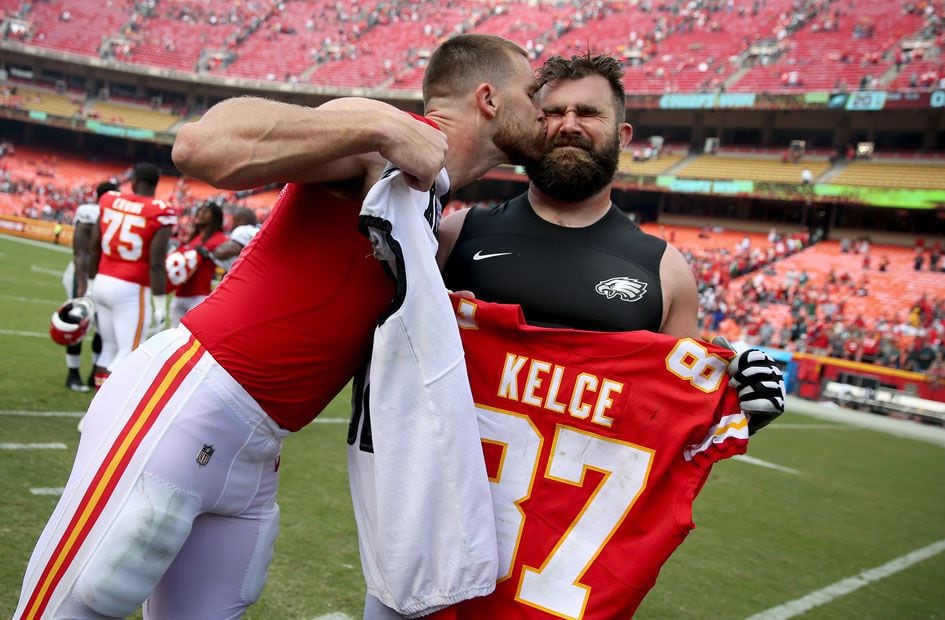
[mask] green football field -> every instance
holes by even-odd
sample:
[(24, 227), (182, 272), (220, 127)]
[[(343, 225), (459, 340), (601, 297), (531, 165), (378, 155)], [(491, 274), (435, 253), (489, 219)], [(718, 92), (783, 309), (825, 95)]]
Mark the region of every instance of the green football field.
[[(646, 619), (735, 619), (772, 620), (780, 618), (899, 620), (945, 618), (945, 447), (808, 416), (793, 409), (751, 441), (749, 458), (718, 464), (694, 508), (697, 527), (667, 564), (636, 617)], [(0, 618), (13, 616), (21, 578), (33, 545), (56, 502), (56, 490), (64, 485), (78, 440), (75, 422), (91, 398), (65, 389), (64, 350), (47, 337), (50, 314), (64, 300), (60, 274), (71, 256), (62, 248), (22, 242), (0, 234), (0, 493), (5, 499), (0, 508)], [(364, 594), (345, 468), (346, 398), (344, 393), (309, 427), (287, 439), (282, 457), (280, 497), (282, 524), (269, 580), (261, 600), (245, 617), (259, 619), (359, 618)], [(89, 372), (89, 350), (83, 352), (83, 373)], [(214, 570), (214, 558), (207, 557), (206, 570)]]

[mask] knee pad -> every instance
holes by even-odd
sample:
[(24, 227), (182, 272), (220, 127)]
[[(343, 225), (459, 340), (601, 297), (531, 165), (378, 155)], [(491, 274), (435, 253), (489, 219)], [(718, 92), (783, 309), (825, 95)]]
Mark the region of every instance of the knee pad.
[(253, 604), (258, 600), (268, 577), (268, 568), (273, 556), (274, 544), (279, 530), (279, 506), (275, 502), (268, 508), (261, 519), (255, 547), (247, 569), (240, 592), (242, 599), (248, 604)]
[(137, 482), (126, 504), (121, 508), (102, 538), (96, 541), (96, 547), (82, 570), (75, 587), (75, 594), (83, 603), (96, 612), (110, 617), (124, 617), (135, 611), (147, 597), (166, 571), (187, 539), (200, 505), (199, 499), (194, 495), (147, 475), (143, 475)]
[(94, 335), (92, 342), (92, 351), (96, 354), (100, 354), (102, 350), (102, 340), (100, 336), (97, 331)]

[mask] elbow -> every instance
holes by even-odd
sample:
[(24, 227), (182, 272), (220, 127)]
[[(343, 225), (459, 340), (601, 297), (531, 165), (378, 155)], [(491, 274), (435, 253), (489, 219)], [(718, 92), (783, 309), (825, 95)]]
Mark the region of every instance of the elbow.
[(171, 154), (173, 163), (179, 171), (188, 176), (193, 176), (193, 172), (195, 168), (194, 161), (197, 156), (198, 142), (193, 135), (195, 131), (192, 124), (187, 124), (180, 129), (173, 144)]
[(205, 127), (201, 127), (199, 122), (185, 125), (179, 130), (172, 147), (171, 155), (174, 165), (184, 176), (205, 182), (218, 189), (233, 190), (247, 189), (254, 186), (243, 180), (241, 169), (234, 163), (243, 160), (228, 149), (233, 146), (221, 147), (221, 137)]
[(219, 143), (211, 133), (199, 127), (199, 122), (185, 125), (179, 130), (172, 147), (171, 155), (174, 165), (184, 176), (206, 182), (212, 186), (221, 189), (244, 189), (240, 187), (232, 187), (224, 166), (226, 156), (221, 154), (218, 148)]
[(183, 126), (178, 133), (173, 144), (171, 154), (173, 163), (180, 172), (186, 176), (215, 184), (210, 176), (206, 160), (207, 156), (202, 147), (210, 143), (200, 136), (200, 131), (194, 122)]

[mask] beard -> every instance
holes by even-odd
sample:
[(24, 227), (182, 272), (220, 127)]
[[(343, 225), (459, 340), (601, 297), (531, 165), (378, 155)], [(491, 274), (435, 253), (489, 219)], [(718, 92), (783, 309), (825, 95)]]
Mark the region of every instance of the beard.
[(594, 148), (591, 141), (579, 136), (569, 137), (559, 137), (550, 143), (545, 154), (540, 158), (526, 165), (526, 171), (532, 183), (543, 193), (556, 200), (564, 202), (580, 202), (596, 194), (612, 182), (618, 166), (620, 149), (619, 135), (615, 133), (612, 138), (598, 149)]
[(504, 114), (495, 134), (492, 139), (494, 145), (504, 153), (508, 159), (510, 164), (526, 166), (534, 165), (537, 161), (543, 157), (545, 150), (545, 129), (543, 125), (536, 122), (528, 123), (523, 122), (511, 114)]

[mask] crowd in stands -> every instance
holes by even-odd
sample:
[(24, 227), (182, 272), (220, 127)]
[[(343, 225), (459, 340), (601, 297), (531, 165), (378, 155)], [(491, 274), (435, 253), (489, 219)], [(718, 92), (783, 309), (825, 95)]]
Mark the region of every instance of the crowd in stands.
[[(819, 251), (806, 232), (784, 234), (773, 228), (767, 236), (746, 234), (728, 248), (712, 241), (728, 233), (721, 228), (703, 227), (694, 242), (678, 242), (675, 227), (661, 226), (654, 232), (679, 248), (691, 265), (700, 290), (700, 324), (707, 338), (719, 333), (732, 340), (883, 365), (945, 377), (943, 360), (945, 333), (945, 253), (939, 242), (927, 243), (921, 238), (915, 242), (913, 269), (939, 272), (943, 284), (902, 306), (877, 308), (871, 316), (850, 311), (851, 299), (870, 297), (870, 273), (890, 269), (890, 259), (883, 250), (876, 251), (867, 238), (840, 240), (840, 253), (856, 256), (861, 269), (858, 273), (832, 269), (823, 277), (803, 269), (776, 270), (777, 263), (800, 253)], [(78, 205), (94, 199), (94, 183), (76, 183), (59, 173), (60, 162), (53, 156), (30, 157), (26, 165), (9, 165), (16, 156), (16, 146), (8, 141), (0, 142), (0, 198), (13, 198), (19, 209), (13, 214), (69, 224)], [(255, 192), (209, 194), (204, 187), (197, 192), (187, 179), (179, 178), (158, 197), (175, 202), (182, 216), (178, 234), (185, 234), (198, 207), (209, 199), (218, 202), (227, 214), (238, 206), (246, 206)], [(452, 201), (445, 211), (490, 204)], [(130, 173), (130, 168), (116, 174), (112, 180), (122, 182)], [(275, 192), (266, 187), (266, 203), (270, 204)], [(898, 253), (893, 260), (909, 260)]]
[[(17, 157), (17, 150), (12, 142), (4, 140), (0, 142), (0, 213), (68, 224), (73, 222), (76, 208), (81, 204), (95, 201), (95, 187), (99, 181), (108, 180), (120, 184), (131, 177), (132, 167), (113, 166), (115, 172), (109, 179), (85, 180), (77, 181), (64, 172), (65, 165), (55, 156), (28, 154), (19, 158), (14, 166), (13, 158)], [(181, 177), (171, 184), (160, 183), (158, 198), (173, 202), (181, 214), (181, 230), (187, 230), (198, 207), (209, 200), (217, 202), (227, 214), (238, 207), (248, 206), (256, 211), (261, 222), (268, 213), (268, 208), (257, 208), (251, 202), (253, 196), (261, 192), (272, 192), (271, 188), (234, 192), (222, 192), (204, 186), (197, 192), (191, 180)]]
[[(784, 58), (781, 82), (784, 87), (805, 87), (807, 67), (825, 60), (858, 65), (868, 69), (856, 75), (858, 83), (847, 83), (847, 77), (836, 77), (836, 90), (879, 88), (889, 83), (888, 68), (906, 77), (895, 83), (913, 89), (941, 87), (945, 79), (939, 59), (944, 44), (942, 3), (934, 0), (904, 0), (883, 10), (888, 14), (859, 14), (871, 0), (641, 0), (632, 4), (621, 0), (566, 0), (540, 9), (555, 16), (538, 27), (520, 0), (498, 0), (487, 3), (453, 0), (428, 4), (411, 0), (387, 0), (367, 4), (346, 0), (321, 0), (300, 5), (298, 0), (248, 0), (236, 3), (220, 0), (181, 0), (173, 2), (110, 0), (106, 8), (118, 24), (112, 32), (103, 32), (98, 54), (104, 58), (157, 64), (194, 72), (224, 71), (247, 50), (259, 50), (258, 40), (289, 51), (304, 47), (309, 68), (382, 54), (385, 77), (394, 82), (424, 65), (427, 54), (443, 37), (460, 32), (490, 32), (494, 27), (521, 43), (537, 63), (552, 53), (570, 54), (582, 51), (591, 43), (624, 59), (628, 67), (640, 69), (647, 88), (683, 92), (725, 90), (734, 59), (746, 66), (758, 60), (768, 64)], [(42, 45), (44, 30), (54, 27), (35, 14), (34, 3), (25, 0), (0, 11), (0, 19), (13, 16), (2, 37)], [(398, 23), (423, 23), (422, 36), (404, 40), (401, 48), (371, 49), (364, 36), (374, 29), (396, 31)], [(822, 57), (797, 44), (813, 35), (837, 36), (848, 42)], [(256, 78), (301, 82), (304, 66), (281, 72), (256, 64)], [(771, 42), (766, 56), (754, 57), (745, 53), (757, 42)], [(608, 24), (618, 22), (627, 26), (620, 37), (611, 37)], [(882, 28), (883, 18), (913, 20), (891, 28)], [(63, 24), (74, 20), (68, 7), (57, 18)], [(907, 36), (923, 41), (923, 45), (901, 46)], [(516, 14), (511, 24), (504, 18)]]
[[(681, 248), (693, 267), (700, 291), (700, 325), (707, 337), (719, 333), (733, 341), (839, 358), (928, 374), (938, 380), (945, 380), (945, 275), (942, 270), (941, 247), (937, 244), (917, 252), (936, 256), (935, 264), (941, 273), (942, 286), (922, 294), (918, 299), (908, 300), (900, 307), (876, 308), (872, 316), (850, 312), (851, 298), (870, 296), (869, 270), (886, 271), (890, 263), (889, 257), (882, 254), (874, 264), (868, 239), (850, 240), (841, 243), (841, 251), (862, 255), (862, 271), (857, 275), (831, 268), (825, 279), (820, 279), (804, 270), (790, 269), (780, 275), (771, 265), (805, 246), (806, 239), (798, 239), (792, 250), (791, 242), (773, 230), (765, 244), (755, 245), (747, 238), (733, 249), (697, 250)], [(805, 251), (817, 252), (816, 245)]]
[(5, 140), (0, 143), (0, 197), (4, 198), (0, 203), (9, 214), (36, 219), (66, 223), (71, 223), (78, 205), (95, 200), (95, 187), (88, 183), (72, 183), (58, 175), (59, 162), (55, 156), (48, 155), (30, 160), (28, 166), (10, 166), (11, 160), (17, 155), (16, 147), (12, 142)]

